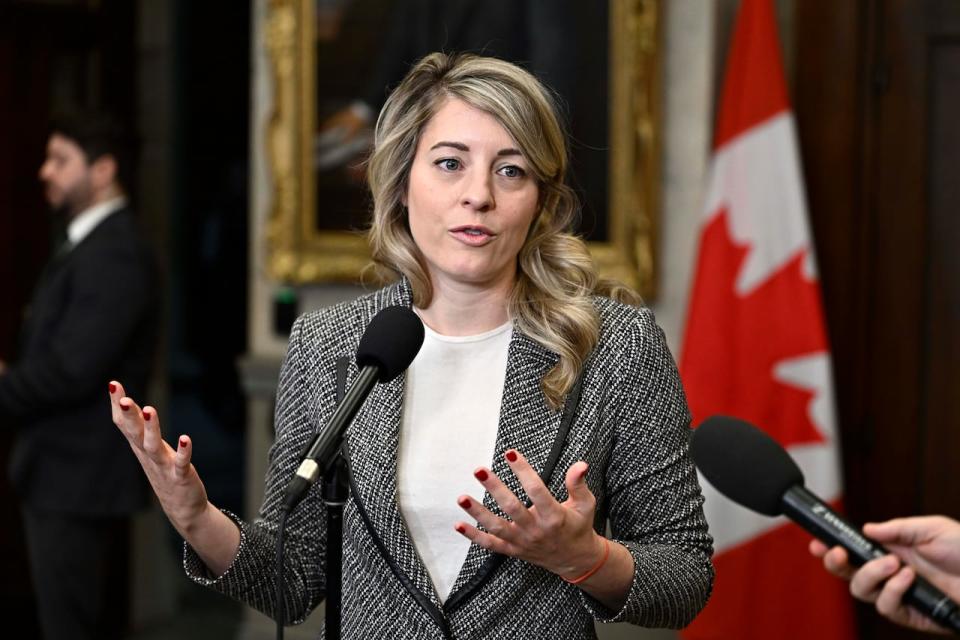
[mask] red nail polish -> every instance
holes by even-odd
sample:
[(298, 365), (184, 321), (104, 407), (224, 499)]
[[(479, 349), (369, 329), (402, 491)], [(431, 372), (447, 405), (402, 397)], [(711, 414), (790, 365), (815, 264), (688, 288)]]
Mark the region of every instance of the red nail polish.
[(481, 482), (485, 482), (488, 478), (488, 474), (486, 470), (482, 468), (475, 470), (474, 474), (475, 478)]
[(110, 395), (111, 394), (115, 393), (116, 389), (116, 384), (112, 382), (110, 382), (108, 386), (109, 390)]
[(180, 448), (184, 448), (188, 446), (188, 442), (187, 438), (183, 437), (182, 436), (179, 440), (179, 444)]
[(152, 412), (146, 411), (144, 411), (143, 414), (145, 421), (149, 421), (148, 422), (152, 420)]
[(511, 449), (511, 450), (506, 451), (505, 455), (506, 459), (510, 462), (516, 462), (518, 458), (516, 451), (515, 451)]
[(463, 497), (458, 500), (458, 503), (461, 508), (465, 509), (469, 509), (471, 505), (471, 501), (468, 497)]
[(119, 406), (120, 406), (121, 410), (126, 411), (130, 410), (130, 406), (126, 405), (121, 403)]
[(455, 526), (456, 531), (461, 534), (465, 534), (466, 532), (466, 527), (463, 525), (459, 524)]

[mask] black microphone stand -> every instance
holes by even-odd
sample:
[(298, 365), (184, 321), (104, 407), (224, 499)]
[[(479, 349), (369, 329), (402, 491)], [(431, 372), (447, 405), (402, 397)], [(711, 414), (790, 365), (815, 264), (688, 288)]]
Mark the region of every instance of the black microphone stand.
[(349, 496), (347, 463), (339, 451), (323, 474), (322, 498), (326, 507), (327, 515), (326, 535), (327, 539), (326, 554), (326, 586), (325, 639), (330, 640), (340, 640), (341, 634), (342, 568), (343, 533), (343, 516), (344, 506)]

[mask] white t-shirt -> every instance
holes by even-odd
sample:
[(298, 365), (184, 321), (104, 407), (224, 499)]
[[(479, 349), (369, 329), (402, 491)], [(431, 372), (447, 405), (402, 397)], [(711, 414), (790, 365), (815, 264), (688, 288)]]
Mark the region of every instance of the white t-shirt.
[(477, 467), (491, 465), (498, 428), (512, 323), (508, 323), (480, 335), (451, 337), (438, 334), (426, 327), (424, 343), (406, 374), (398, 463), (398, 505), (414, 544), (425, 564), (442, 602), (447, 598), (469, 549), (470, 541), (453, 529), (457, 520), (469, 520), (469, 515), (458, 506), (457, 499), (462, 493), (482, 499), (483, 488), (472, 475)]

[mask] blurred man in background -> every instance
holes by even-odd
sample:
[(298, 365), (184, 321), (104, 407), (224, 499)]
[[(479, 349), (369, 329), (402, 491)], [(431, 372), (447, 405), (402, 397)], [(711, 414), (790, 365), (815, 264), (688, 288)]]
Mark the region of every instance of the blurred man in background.
[(127, 622), (129, 533), (130, 516), (149, 503), (143, 476), (111, 419), (107, 380), (122, 379), (144, 393), (157, 341), (159, 292), (155, 259), (136, 224), (119, 174), (128, 166), (126, 137), (121, 126), (107, 114), (77, 112), (57, 117), (52, 124), (44, 161), (38, 172), (49, 204), (66, 228), (66, 235), (42, 273), (24, 317), (17, 360), (0, 368), (0, 427), (14, 430), (16, 440), (10, 462), (10, 477), (20, 499), (41, 628), (46, 638), (113, 638), (122, 636)]

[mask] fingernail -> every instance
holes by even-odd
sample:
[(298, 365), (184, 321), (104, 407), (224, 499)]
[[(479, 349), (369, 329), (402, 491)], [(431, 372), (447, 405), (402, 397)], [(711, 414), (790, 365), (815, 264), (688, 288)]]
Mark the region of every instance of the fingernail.
[(120, 405), (121, 410), (126, 411), (130, 410), (130, 406), (122, 403)]
[(461, 508), (465, 509), (469, 509), (471, 505), (471, 501), (468, 497), (464, 497), (459, 499), (458, 500), (458, 504)]
[(455, 526), (455, 530), (459, 533), (461, 534), (465, 534), (466, 532), (466, 527), (463, 525), (459, 524)]
[(511, 449), (505, 452), (505, 458), (510, 462), (516, 462), (518, 458), (517, 452)]
[(180, 448), (184, 448), (188, 446), (188, 442), (187, 438), (183, 437), (182, 436), (179, 440), (179, 444)]
[(145, 421), (149, 421), (148, 422), (152, 420), (152, 412), (148, 411), (144, 411), (143, 414)]
[(584, 469), (581, 473), (579, 477), (579, 481), (584, 482), (589, 469)]
[(482, 468), (478, 468), (474, 473), (475, 478), (482, 483), (488, 479), (488, 474), (486, 470)]
[(110, 382), (108, 386), (109, 390), (110, 395), (111, 394), (115, 393), (116, 389), (116, 384), (112, 382)]

